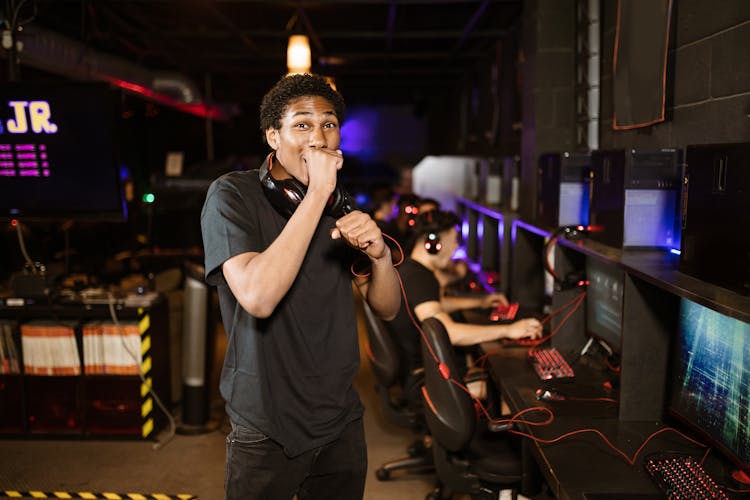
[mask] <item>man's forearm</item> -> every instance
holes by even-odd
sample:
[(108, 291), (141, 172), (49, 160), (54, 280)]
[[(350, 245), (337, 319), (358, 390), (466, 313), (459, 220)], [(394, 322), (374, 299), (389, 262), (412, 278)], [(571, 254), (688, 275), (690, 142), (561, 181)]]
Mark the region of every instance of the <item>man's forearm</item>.
[(391, 261), (390, 251), (387, 256), (372, 263), (372, 272), (367, 289), (367, 302), (376, 313), (382, 318), (388, 320), (393, 319), (397, 313), (401, 305), (401, 290), (397, 273)]

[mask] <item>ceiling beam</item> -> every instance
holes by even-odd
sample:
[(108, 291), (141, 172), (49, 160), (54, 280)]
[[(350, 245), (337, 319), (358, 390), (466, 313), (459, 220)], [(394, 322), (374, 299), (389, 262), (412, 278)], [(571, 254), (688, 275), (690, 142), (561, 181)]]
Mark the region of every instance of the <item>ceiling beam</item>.
[[(467, 30), (422, 30), (418, 31), (410, 30), (395, 31), (390, 35), (394, 39), (433, 39), (437, 38), (454, 39), (462, 37)], [(381, 39), (388, 36), (388, 31), (370, 30), (355, 31), (340, 30), (342, 31), (317, 31), (318, 37), (326, 39)], [(171, 37), (182, 37), (194, 39), (198, 37), (221, 39), (231, 38), (235, 35), (224, 30), (214, 30), (208, 29), (199, 31), (184, 29), (160, 30), (162, 36)], [(247, 36), (257, 39), (264, 38), (283, 39), (288, 38), (288, 32), (276, 30), (249, 30), (245, 29), (240, 32)], [(474, 30), (467, 34), (467, 38), (495, 38), (508, 36), (511, 32), (506, 29), (486, 29), (482, 30)]]
[[(323, 6), (339, 4), (362, 5), (381, 5), (390, 4), (391, 0), (213, 0), (212, 4), (244, 4), (248, 3), (255, 4), (270, 4), (295, 7), (301, 6), (306, 7)], [(399, 0), (399, 4), (404, 5), (429, 5), (456, 4), (476, 4), (478, 0)], [(512, 4), (519, 5), (523, 3), (523, 0), (491, 0), (492, 3), (503, 4)], [(162, 3), (179, 4), (182, 0), (141, 0), (145, 3)], [(109, 0), (110, 3), (133, 3), (133, 0)]]
[(261, 52), (251, 37), (242, 32), (232, 20), (222, 13), (215, 4), (215, 3), (210, 5), (208, 9), (215, 18), (231, 32), (234, 36), (238, 37), (246, 48), (250, 49), (252, 53), (256, 55)]
[[(360, 61), (390, 60), (395, 61), (421, 61), (432, 62), (438, 60), (444, 60), (446, 56), (446, 51), (404, 52), (392, 53), (388, 54), (382, 51), (368, 53), (358, 52), (337, 54), (335, 59), (344, 61), (344, 64)], [(278, 51), (265, 51), (257, 56), (253, 56), (239, 51), (204, 51), (186, 50), (183, 56), (192, 59), (241, 60), (246, 59), (250, 61), (271, 61), (275, 60), (282, 61), (281, 65), (284, 66), (285, 53)], [(464, 60), (482, 58), (488, 56), (486, 51), (475, 50), (473, 51), (463, 51), (459, 54), (455, 55), (454, 59)], [(319, 58), (325, 62), (330, 61), (328, 57)], [(341, 65), (331, 63), (331, 67)]]

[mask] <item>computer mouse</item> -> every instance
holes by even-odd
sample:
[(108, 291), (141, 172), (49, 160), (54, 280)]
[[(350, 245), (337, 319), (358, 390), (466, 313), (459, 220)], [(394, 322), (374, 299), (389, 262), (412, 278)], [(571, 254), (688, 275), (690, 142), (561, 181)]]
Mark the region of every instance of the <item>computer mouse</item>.
[(548, 389), (540, 388), (535, 391), (536, 399), (543, 401), (560, 401), (566, 399), (564, 395), (560, 393), (553, 389)]

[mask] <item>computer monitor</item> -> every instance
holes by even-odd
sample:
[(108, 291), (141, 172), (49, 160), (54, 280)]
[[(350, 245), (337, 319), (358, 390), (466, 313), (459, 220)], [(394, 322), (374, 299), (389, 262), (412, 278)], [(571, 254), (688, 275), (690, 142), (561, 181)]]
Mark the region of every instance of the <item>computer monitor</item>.
[(589, 282), (586, 298), (586, 334), (604, 343), (615, 353), (621, 352), (623, 299), (624, 283), (624, 271), (616, 266), (588, 256), (585, 267), (586, 278)]
[(466, 258), (472, 262), (477, 263), (480, 257), (480, 249), (481, 233), (483, 229), (480, 223), (481, 218), (476, 210), (469, 208), (466, 211), (462, 219), (461, 228), (461, 244), (465, 251)]
[(0, 219), (39, 220), (59, 220), (124, 221), (127, 217), (117, 161), (114, 126), (116, 102), (107, 84), (70, 82), (39, 83), (35, 82), (14, 82), (0, 84), (0, 193)]
[(488, 216), (482, 216), (482, 223), (481, 250), (481, 270), (500, 274), (500, 244), (502, 236), (502, 222), (496, 218)]
[(716, 311), (686, 298), (681, 298), (677, 334), (674, 351), (668, 412), (707, 440), (709, 444), (722, 452), (745, 473), (750, 473), (750, 324)]

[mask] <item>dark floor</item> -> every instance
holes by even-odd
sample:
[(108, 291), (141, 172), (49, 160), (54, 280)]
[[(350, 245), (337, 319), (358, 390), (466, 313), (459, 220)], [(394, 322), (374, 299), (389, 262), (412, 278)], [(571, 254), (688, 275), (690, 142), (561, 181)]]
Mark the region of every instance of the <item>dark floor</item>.
[[(158, 493), (167, 496), (143, 497), (136, 495), (123, 497), (134, 499), (156, 498), (171, 499), (180, 494), (191, 495), (202, 500), (221, 500), (223, 493), (224, 441), (228, 426), (220, 400), (215, 398), (212, 422), (216, 423), (216, 430), (196, 435), (177, 434), (156, 450), (153, 441), (35, 440), (0, 439), (0, 498), (120, 498), (103, 494), (109, 492), (121, 494), (136, 493), (143, 495)], [(395, 475), (391, 480), (383, 482), (376, 479), (374, 471), (385, 461), (405, 455), (406, 446), (415, 438), (409, 431), (386, 422), (381, 414), (373, 388), (374, 379), (367, 361), (364, 357), (357, 385), (366, 407), (365, 421), (369, 455), (369, 467), (365, 498), (371, 500), (423, 499), (433, 486), (434, 478), (431, 474), (412, 476)], [(7, 490), (36, 493), (20, 497), (9, 494)], [(169, 435), (163, 431), (157, 438), (162, 441)], [(92, 492), (92, 497), (77, 492)], [(53, 492), (71, 492), (68, 496)]]

